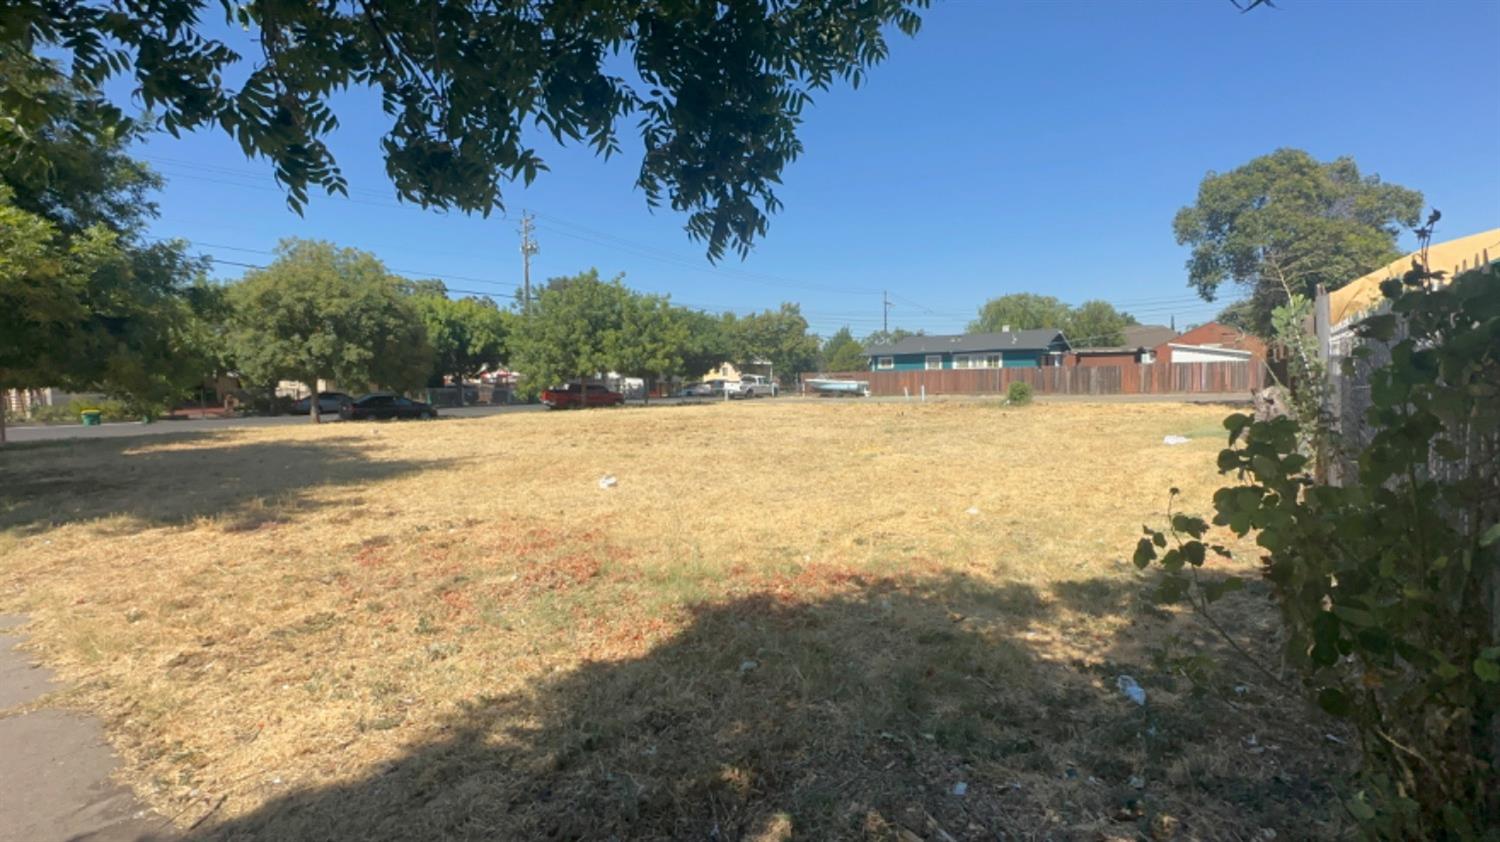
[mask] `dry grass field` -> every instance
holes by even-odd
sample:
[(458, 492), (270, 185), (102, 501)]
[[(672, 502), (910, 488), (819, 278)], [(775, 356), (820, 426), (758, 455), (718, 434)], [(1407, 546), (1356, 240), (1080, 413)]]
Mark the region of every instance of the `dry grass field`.
[[(1349, 761), (1326, 736), (1335, 728), (1231, 658), (1191, 615), (1161, 610), (1146, 597), (1151, 581), (1126, 562), (1143, 522), (1160, 523), (1169, 487), (1181, 487), (1187, 509), (1208, 510), (1222, 406), (1056, 404), (1009, 410), (982, 403), (779, 402), (509, 415), (427, 423), (329, 425), (17, 446), (0, 454), (0, 611), (27, 613), (33, 651), (73, 685), (42, 702), (98, 713), (124, 762), (123, 779), (194, 838), (282, 840), (703, 839), (1325, 839), (1342, 831), (1331, 804)], [(1262, 591), (1225, 600), (1229, 625), (1252, 647), (1275, 650), (1275, 621)], [(1115, 690), (1117, 675), (1134, 675), (1150, 696), (1141, 708)], [(1166, 433), (1190, 434), (1190, 445), (1163, 446)]]

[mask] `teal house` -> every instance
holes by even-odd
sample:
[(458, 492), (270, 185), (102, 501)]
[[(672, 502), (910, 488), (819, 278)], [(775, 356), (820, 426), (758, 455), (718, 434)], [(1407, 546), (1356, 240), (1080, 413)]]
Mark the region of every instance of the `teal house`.
[(1062, 365), (1070, 346), (1060, 329), (1034, 329), (1002, 332), (936, 336), (910, 336), (890, 344), (869, 346), (864, 351), (871, 371), (898, 371), (1042, 367)]

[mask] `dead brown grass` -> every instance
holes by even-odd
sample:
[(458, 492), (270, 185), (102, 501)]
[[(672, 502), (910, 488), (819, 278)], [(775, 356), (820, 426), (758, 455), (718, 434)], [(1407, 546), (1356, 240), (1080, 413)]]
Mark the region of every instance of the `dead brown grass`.
[[(1323, 750), (1324, 724), (1224, 655), (1192, 620), (1160, 611), (1140, 598), (1147, 584), (1123, 559), (1176, 485), (1189, 508), (1207, 510), (1218, 438), (1166, 448), (1163, 434), (1210, 431), (1224, 408), (1168, 405), (1044, 405), (1014, 412), (975, 402), (913, 405), (784, 401), (734, 405), (515, 415), (427, 424), (335, 425), (15, 448), (0, 456), (0, 611), (28, 612), (34, 649), (78, 688), (60, 701), (102, 714), (135, 789), (185, 826), (217, 808), (203, 830), (228, 838), (904, 838), (1085, 838), (1175, 832), (1206, 839), (1330, 836), (1338, 829), (1327, 802), (1346, 759)], [(1248, 593), (1226, 609), (1239, 634), (1268, 649), (1276, 643), (1264, 599)], [(1152, 695), (1146, 710), (1124, 703), (1113, 687), (1119, 673), (1135, 675)]]

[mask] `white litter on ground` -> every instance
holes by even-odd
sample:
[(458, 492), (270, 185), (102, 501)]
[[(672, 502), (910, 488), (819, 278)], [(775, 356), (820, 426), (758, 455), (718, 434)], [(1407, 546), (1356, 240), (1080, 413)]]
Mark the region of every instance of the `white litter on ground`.
[(1177, 435), (1166, 435), (1163, 440), (1163, 444), (1168, 445), (1176, 445), (1185, 444), (1191, 441), (1189, 438)]
[(1133, 677), (1126, 675), (1120, 675), (1116, 682), (1118, 690), (1137, 705), (1146, 705), (1146, 693)]
[(618, 481), (616, 477), (612, 475), (604, 475), (598, 482), (598, 487), (601, 489), (607, 489), (615, 487), (618, 485)]

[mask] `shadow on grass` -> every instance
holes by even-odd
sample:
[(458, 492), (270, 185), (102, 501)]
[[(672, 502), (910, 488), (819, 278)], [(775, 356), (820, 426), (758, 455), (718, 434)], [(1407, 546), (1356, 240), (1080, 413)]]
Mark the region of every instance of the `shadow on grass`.
[(35, 531), (79, 521), (118, 516), (152, 524), (180, 523), (200, 517), (229, 518), (226, 529), (245, 530), (283, 517), (282, 507), (304, 510), (312, 504), (304, 498), (307, 491), (330, 486), (348, 486), (446, 466), (450, 461), (415, 461), (371, 458), (369, 439), (349, 436), (306, 442), (241, 442), (219, 433), (186, 433), (79, 441), (28, 443), (7, 448), (0, 456), (0, 529)]
[[(1059, 661), (1042, 639), (1082, 604), (1088, 617), (1127, 610), (1138, 581), (1091, 579), (1077, 592), (1052, 597), (1022, 583), (996, 587), (960, 575), (941, 579), (853, 581), (834, 595), (757, 594), (695, 607), (685, 628), (637, 657), (583, 665), (542, 679), (523, 693), (458, 699), (435, 739), (417, 741), (401, 758), (365, 778), (336, 786), (277, 792), (254, 813), (197, 829), (193, 840), (890, 839), (1064, 839), (1136, 838), (1169, 813), (1196, 839), (1244, 839), (1269, 826), (1294, 839), (1318, 834), (1330, 792), (1314, 763), (1288, 751), (1273, 758), (1245, 754), (1239, 730), (1229, 733), (1222, 719), (1239, 716), (1218, 700), (1162, 699), (1144, 708), (1125, 702), (1114, 689), (1115, 670), (1128, 668), (1145, 678), (1141, 664), (1080, 666)], [(1292, 743), (1292, 725), (1270, 721), (1260, 740)], [(1175, 767), (1193, 772), (1186, 784), (1168, 784)], [(1276, 719), (1262, 710), (1250, 722)]]

